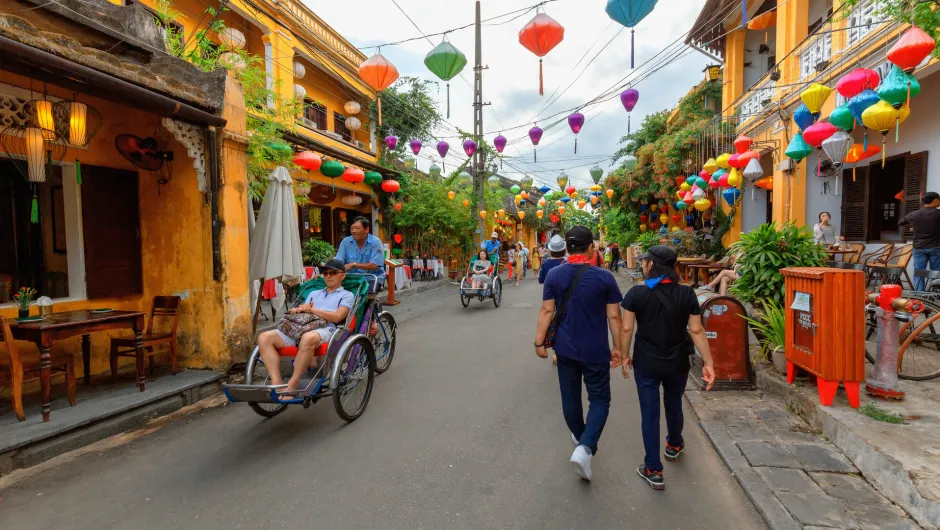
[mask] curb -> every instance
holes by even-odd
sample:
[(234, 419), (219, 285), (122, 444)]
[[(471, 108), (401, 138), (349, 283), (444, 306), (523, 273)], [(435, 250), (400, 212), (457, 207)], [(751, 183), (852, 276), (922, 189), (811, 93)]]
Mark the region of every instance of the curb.
[[(413, 281), (411, 288), (400, 291), (396, 290), (396, 299), (406, 298), (410, 296), (418, 294), (438, 288), (450, 284), (451, 280), (445, 276), (443, 279), (426, 282), (421, 282), (416, 286)], [(387, 299), (387, 291), (386, 291), (376, 296), (376, 299), (384, 304)]]

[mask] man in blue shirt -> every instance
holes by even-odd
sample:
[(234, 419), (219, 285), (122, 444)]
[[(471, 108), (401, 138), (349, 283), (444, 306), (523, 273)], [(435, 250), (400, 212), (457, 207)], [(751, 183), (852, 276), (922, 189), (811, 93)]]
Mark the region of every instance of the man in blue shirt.
[[(610, 389), (610, 368), (621, 366), (620, 330), (622, 321), (619, 307), (622, 297), (615, 279), (609, 271), (588, 264), (594, 251), (593, 235), (588, 228), (577, 226), (568, 231), (565, 238), (569, 257), (567, 262), (557, 266), (548, 273), (545, 283), (535, 338), (536, 355), (543, 358), (549, 357), (544, 342), (556, 309), (561, 303), (570, 286), (575, 282), (574, 289), (556, 329), (554, 347), (557, 357), (557, 365), (564, 417), (576, 447), (570, 459), (577, 475), (586, 480), (591, 481), (591, 462), (608, 415), (611, 396)], [(581, 391), (582, 379), (587, 390), (589, 405), (586, 421), (582, 410)], [(613, 347), (609, 347), (608, 331), (612, 337)]]
[(484, 249), (487, 253), (490, 260), (494, 265), (497, 265), (499, 257), (500, 243), (497, 232), (493, 232), (491, 235), (491, 240), (486, 241), (484, 244)]
[(550, 257), (542, 262), (539, 273), (538, 280), (540, 284), (544, 284), (548, 273), (553, 269), (564, 262), (564, 259), (566, 247), (564, 239), (560, 235), (556, 234), (549, 241), (547, 248), (550, 253)]
[(384, 267), (383, 246), (381, 240), (369, 233), (370, 223), (367, 218), (360, 216), (352, 220), (350, 227), (350, 235), (343, 239), (339, 245), (335, 258), (345, 265), (346, 272), (357, 274), (369, 274), (377, 276), (378, 284), (373, 291), (379, 291), (384, 283), (386, 273)]

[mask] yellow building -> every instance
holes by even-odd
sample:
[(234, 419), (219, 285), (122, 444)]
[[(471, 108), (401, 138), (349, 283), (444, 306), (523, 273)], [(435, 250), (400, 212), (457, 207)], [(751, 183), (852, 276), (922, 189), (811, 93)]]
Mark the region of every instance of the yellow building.
[[(821, 212), (830, 212), (837, 235), (842, 234), (847, 241), (870, 245), (908, 240), (911, 235), (898, 230), (899, 218), (919, 207), (919, 199), (923, 192), (940, 189), (940, 164), (928, 164), (928, 153), (935, 148), (940, 129), (932, 104), (940, 94), (940, 76), (934, 75), (939, 65), (933, 60), (922, 63), (914, 74), (921, 84), (922, 93), (911, 101), (911, 117), (900, 126), (898, 142), (893, 131), (885, 137), (886, 164), (877, 156), (855, 164), (833, 167), (819, 149), (798, 164), (784, 156), (787, 145), (799, 130), (792, 117), (801, 102), (800, 93), (815, 82), (833, 89), (821, 112), (822, 120), (846, 100), (834, 88), (841, 77), (859, 66), (876, 70), (883, 80), (891, 68), (884, 55), (907, 28), (873, 14), (875, 0), (865, 0), (852, 8), (824, 0), (775, 0), (747, 3), (751, 29), (741, 28), (741, 3), (728, 0), (707, 0), (686, 43), (720, 60), (723, 66), (723, 113), (709, 132), (723, 138), (719, 145), (701, 151), (702, 161), (723, 152), (732, 152), (731, 142), (740, 134), (751, 137), (762, 154), (761, 163), (765, 175), (773, 175), (773, 192), (744, 190), (736, 230), (745, 232), (764, 222), (792, 222), (813, 227)], [(876, 131), (867, 131), (867, 144), (881, 146), (883, 136)], [(864, 143), (866, 130), (859, 124), (853, 132), (855, 142)]]

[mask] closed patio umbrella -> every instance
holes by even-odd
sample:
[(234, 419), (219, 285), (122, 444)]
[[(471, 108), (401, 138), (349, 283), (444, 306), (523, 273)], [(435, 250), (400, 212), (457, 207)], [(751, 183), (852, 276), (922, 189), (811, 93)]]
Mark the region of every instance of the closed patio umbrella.
[[(266, 279), (274, 279), (288, 286), (300, 283), (304, 276), (299, 231), (291, 178), (286, 168), (278, 166), (271, 174), (256, 224), (252, 231), (249, 252), (249, 280), (260, 280), (262, 285)], [(256, 328), (261, 299), (260, 292), (253, 319), (253, 333)]]

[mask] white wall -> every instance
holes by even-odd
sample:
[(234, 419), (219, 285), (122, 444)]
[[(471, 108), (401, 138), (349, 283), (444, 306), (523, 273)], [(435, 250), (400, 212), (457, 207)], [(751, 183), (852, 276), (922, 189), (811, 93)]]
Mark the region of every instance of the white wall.
[[(774, 54), (776, 49), (775, 36), (776, 27), (772, 27), (765, 31), (748, 31), (745, 38), (745, 43), (744, 62), (751, 65), (744, 67), (744, 88), (751, 88), (768, 70), (768, 57)], [(765, 38), (769, 39), (767, 43), (769, 48), (769, 52), (762, 54), (758, 53), (760, 45), (765, 43)]]

